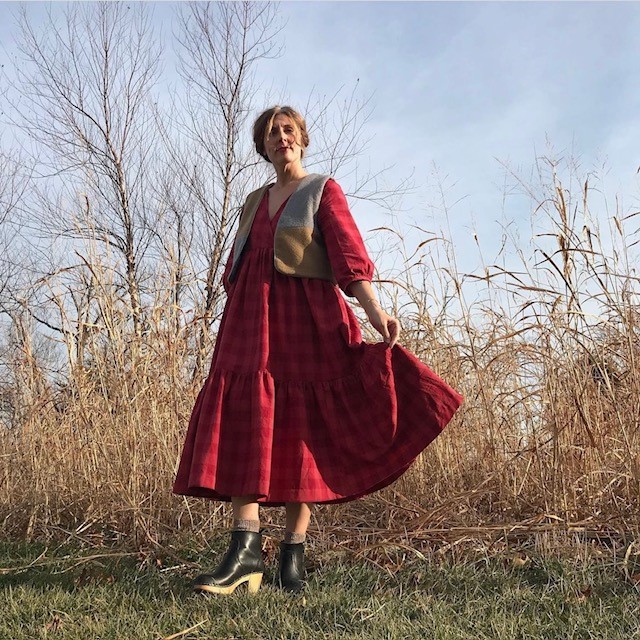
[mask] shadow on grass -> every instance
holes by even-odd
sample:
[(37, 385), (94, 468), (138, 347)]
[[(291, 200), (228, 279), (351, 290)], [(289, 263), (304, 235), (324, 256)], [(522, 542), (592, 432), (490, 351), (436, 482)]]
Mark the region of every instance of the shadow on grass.
[(185, 598), (191, 595), (190, 577), (183, 567), (173, 570), (166, 570), (158, 559), (131, 553), (105, 552), (96, 554), (76, 548), (57, 548), (51, 551), (46, 548), (13, 546), (9, 548), (5, 545), (0, 550), (0, 593), (10, 589), (27, 589), (35, 594), (55, 591), (73, 594), (88, 590), (114, 589), (121, 592), (137, 592), (157, 600), (164, 597)]

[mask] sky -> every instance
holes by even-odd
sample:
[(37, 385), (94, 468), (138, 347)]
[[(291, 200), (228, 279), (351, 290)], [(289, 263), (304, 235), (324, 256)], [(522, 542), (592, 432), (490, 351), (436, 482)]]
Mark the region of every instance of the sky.
[[(416, 188), (399, 205), (395, 222), (410, 229), (415, 223), (435, 233), (442, 227), (451, 237), (462, 270), (473, 271), (482, 267), (472, 234), (477, 233), (485, 262), (491, 262), (500, 250), (501, 230), (510, 225), (526, 238), (531, 228), (531, 202), (513, 195), (504, 200), (505, 180), (509, 192), (515, 179), (505, 176), (504, 163), (527, 178), (536, 158), (548, 154), (550, 144), (558, 156), (574, 155), (580, 159), (580, 172), (596, 172), (610, 202), (617, 195), (624, 214), (640, 207), (640, 2), (479, 2), (280, 2), (282, 56), (259, 67), (264, 82), (294, 106), (306, 104), (310, 95), (332, 95), (342, 87), (347, 91), (357, 84), (358, 96), (371, 99), (372, 114), (364, 131), (371, 140), (361, 158), (362, 165), (376, 169), (392, 167), (386, 174), (389, 185), (411, 176)], [(364, 202), (354, 203), (354, 214), (364, 234), (388, 221), (387, 214)], [(5, 2), (1, 3), (0, 41), (3, 58), (11, 51), (15, 25), (10, 16), (18, 3)], [(154, 2), (154, 20), (165, 37), (170, 33), (176, 2)], [(61, 13), (65, 3), (28, 3), (32, 19), (38, 20), (47, 6)], [(444, 186), (451, 209), (447, 220), (438, 208), (439, 184)], [(603, 219), (613, 211), (603, 208), (590, 214)], [(408, 237), (416, 243), (424, 238), (410, 230)], [(166, 73), (172, 72), (170, 54)]]

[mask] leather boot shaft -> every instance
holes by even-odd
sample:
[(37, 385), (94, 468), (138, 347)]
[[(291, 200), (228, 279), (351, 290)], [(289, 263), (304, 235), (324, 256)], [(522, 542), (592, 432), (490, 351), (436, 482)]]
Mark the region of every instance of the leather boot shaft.
[(286, 591), (297, 593), (301, 591), (304, 587), (305, 574), (304, 563), (304, 543), (288, 543), (282, 542), (280, 545), (279, 570), (279, 582), (281, 587)]

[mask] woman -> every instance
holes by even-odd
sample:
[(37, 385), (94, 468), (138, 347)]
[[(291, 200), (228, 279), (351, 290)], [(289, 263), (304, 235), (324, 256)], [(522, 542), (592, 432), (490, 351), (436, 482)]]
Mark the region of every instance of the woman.
[[(279, 580), (285, 591), (302, 590), (304, 542), (313, 504), (345, 502), (384, 487), (400, 476), (447, 424), (463, 398), (397, 343), (400, 327), (397, 319), (383, 311), (370, 284), (374, 270), (339, 184), (326, 176), (306, 173), (301, 160), (310, 141), (303, 117), (291, 107), (273, 107), (260, 114), (253, 128), (256, 151), (275, 168), (276, 180), (249, 195), (242, 211), (237, 236), (223, 278), (228, 297), (215, 348), (210, 373), (194, 407), (174, 488), (177, 494), (232, 501), (234, 522), (230, 546), (216, 570), (195, 579), (196, 590), (227, 594), (246, 581), (251, 592), (259, 588), (263, 571), (258, 505), (286, 505), (286, 533), (280, 547)], [(358, 300), (373, 327), (383, 336), (384, 343), (363, 344), (357, 319), (339, 289)]]

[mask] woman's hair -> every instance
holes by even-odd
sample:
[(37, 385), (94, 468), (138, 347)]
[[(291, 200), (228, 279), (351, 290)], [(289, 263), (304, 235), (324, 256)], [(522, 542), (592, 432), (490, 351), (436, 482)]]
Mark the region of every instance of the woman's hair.
[(296, 137), (302, 149), (302, 156), (304, 156), (304, 152), (309, 143), (309, 136), (306, 127), (305, 121), (301, 114), (289, 106), (274, 106), (264, 111), (256, 120), (253, 127), (253, 138), (256, 150), (261, 157), (270, 162), (265, 149), (264, 142), (266, 137), (271, 131), (275, 117), (278, 115), (284, 115), (289, 117), (293, 122), (298, 134)]

